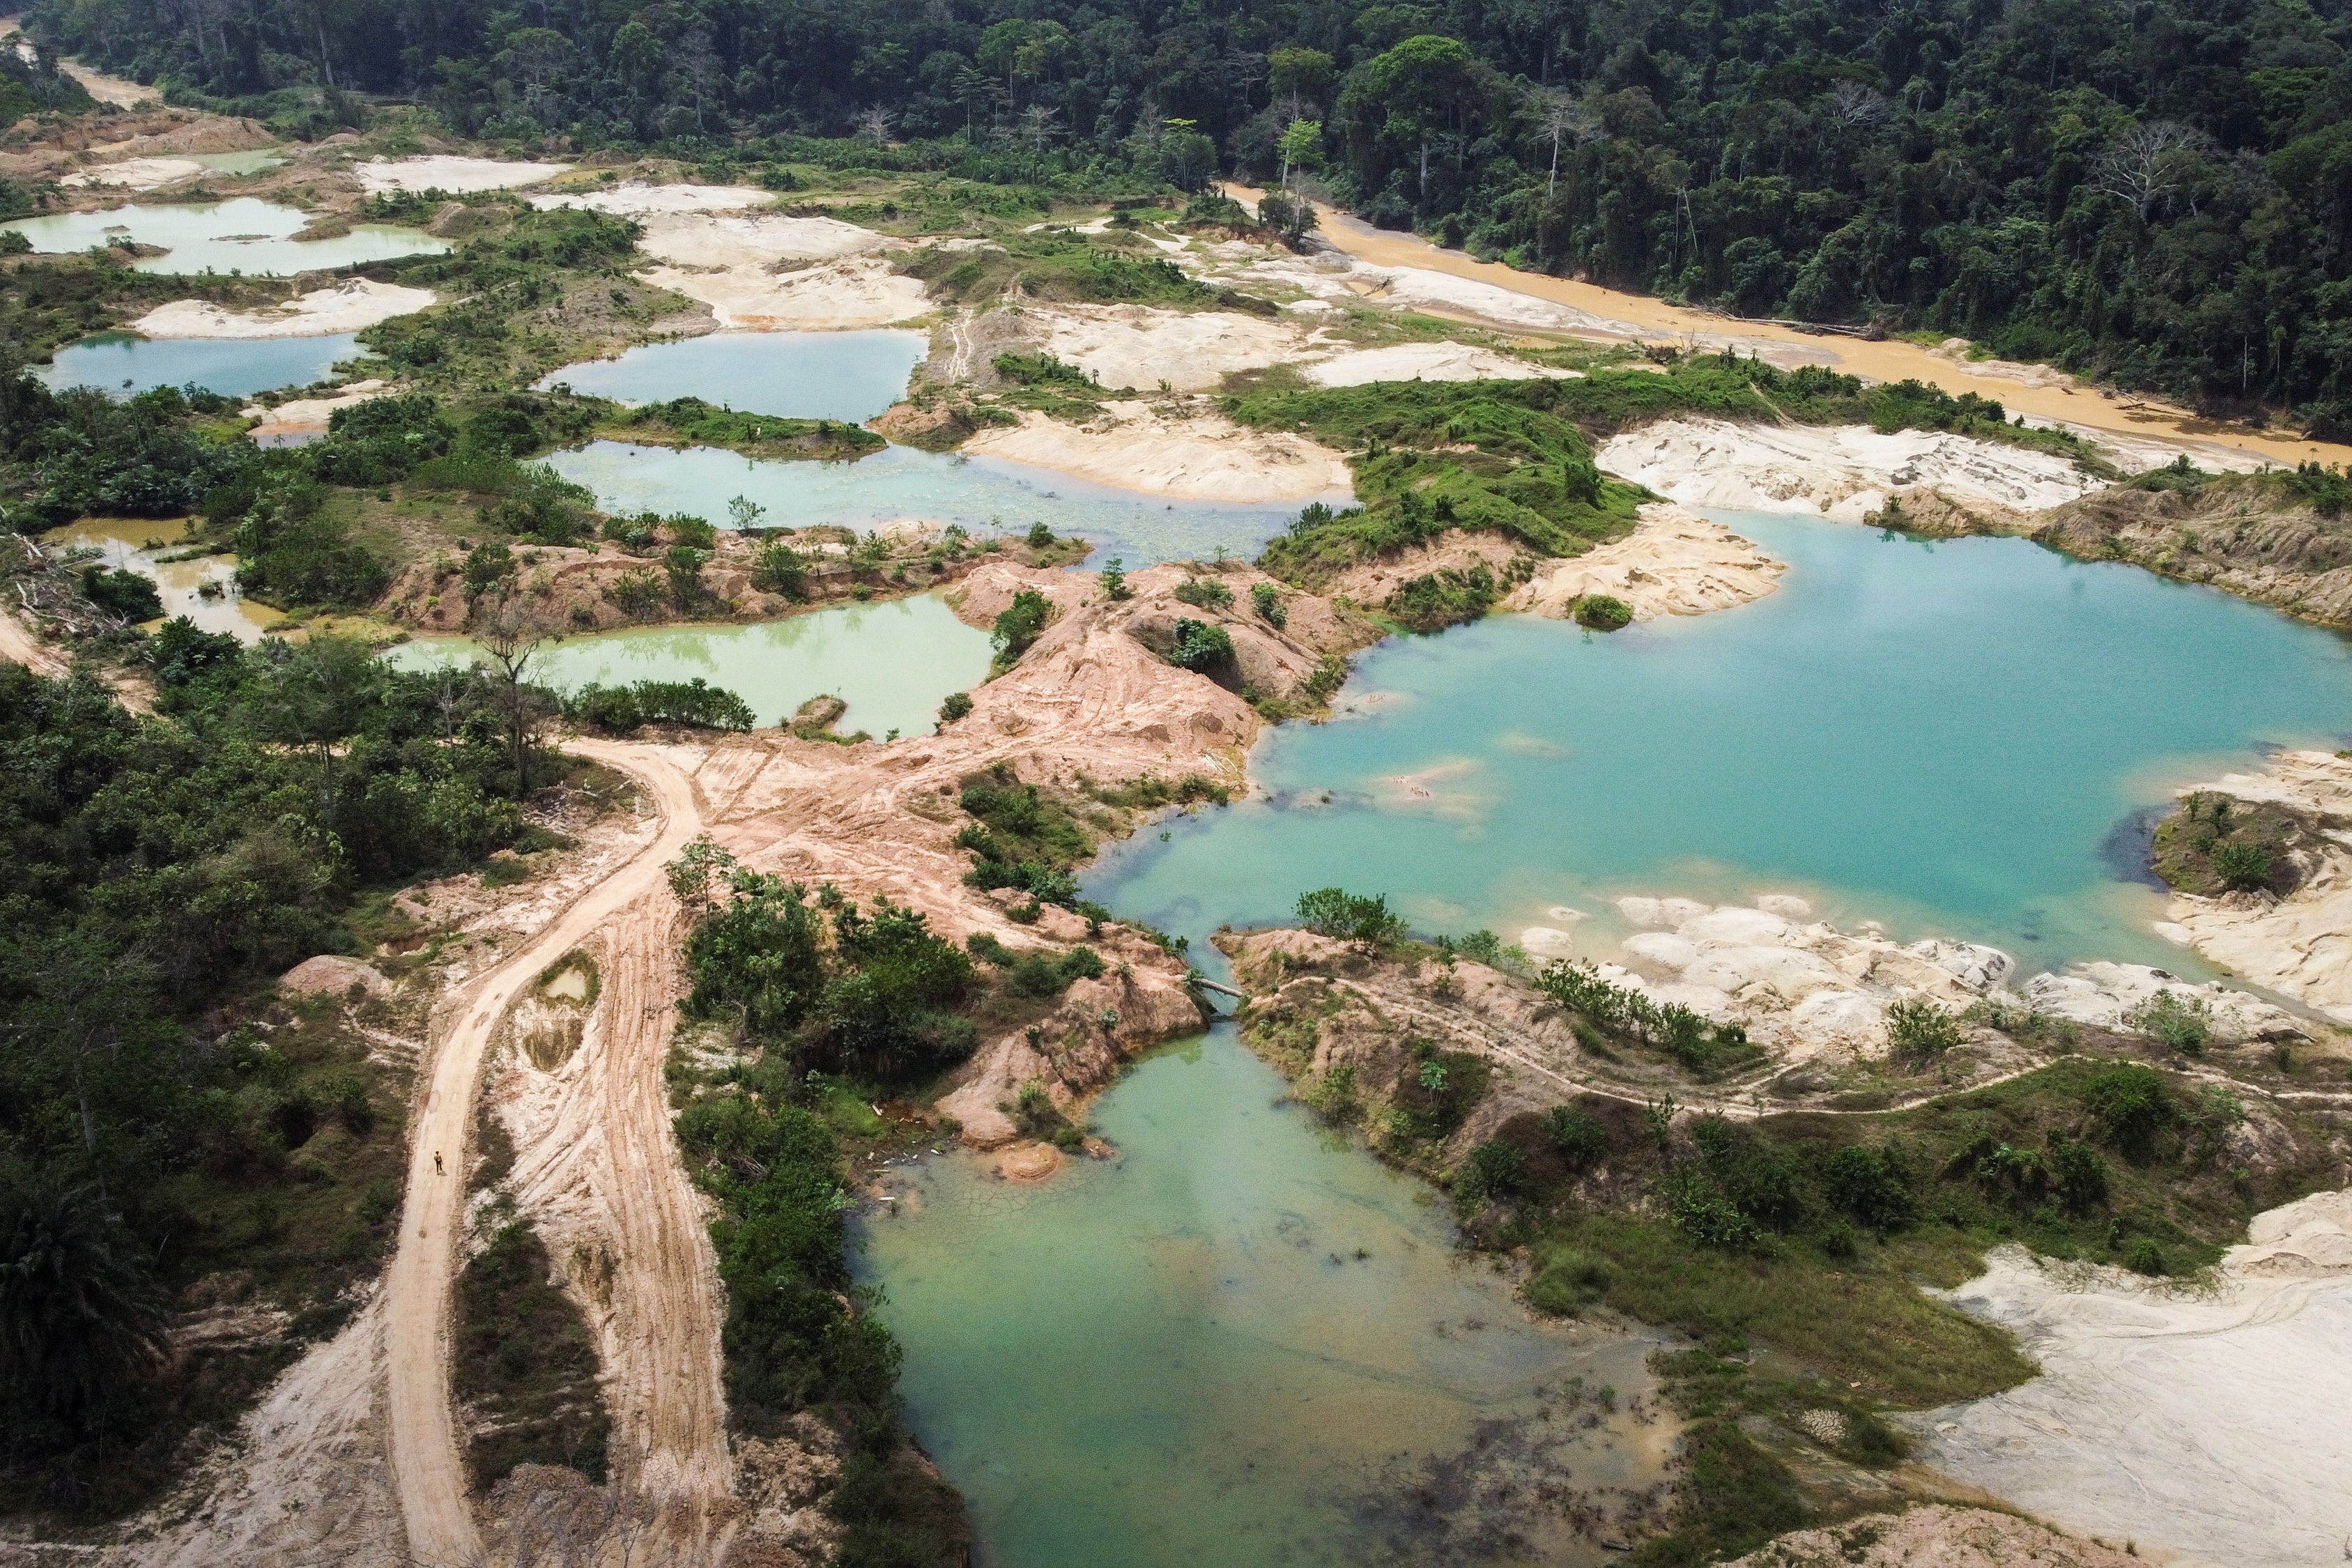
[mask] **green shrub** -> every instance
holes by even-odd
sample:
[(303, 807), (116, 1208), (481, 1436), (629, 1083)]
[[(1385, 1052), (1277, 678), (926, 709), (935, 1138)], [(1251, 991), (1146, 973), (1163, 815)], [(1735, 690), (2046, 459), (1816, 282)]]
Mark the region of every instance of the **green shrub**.
[(1260, 582), (1254, 584), (1251, 589), (1254, 609), (1260, 618), (1278, 628), (1286, 626), (1286, 611), (1283, 605), (1278, 589), (1271, 583)]
[(1880, 1231), (1897, 1230), (1911, 1222), (1917, 1204), (1901, 1165), (1883, 1148), (1856, 1144), (1835, 1150), (1822, 1165), (1822, 1189), (1833, 1205), (1862, 1223)]
[(992, 636), (1000, 668), (1009, 668), (1033, 645), (1047, 625), (1052, 612), (1050, 601), (1040, 592), (1030, 588), (1018, 591), (1010, 605), (995, 617)]
[(642, 680), (629, 687), (609, 688), (595, 684), (584, 688), (565, 704), (568, 716), (615, 733), (626, 733), (649, 721), (734, 731), (747, 731), (755, 725), (755, 714), (738, 694), (697, 677), (685, 681)]
[(1611, 631), (1622, 628), (1633, 619), (1633, 608), (1622, 600), (1609, 595), (1589, 595), (1579, 598), (1575, 605), (1574, 618), (1582, 626), (1597, 630)]
[(796, 602), (803, 601), (809, 596), (807, 562), (798, 552), (781, 541), (770, 541), (755, 555), (751, 579), (753, 587), (761, 591), (777, 594)]
[(1886, 1010), (1885, 1024), (1891, 1054), (1899, 1062), (1914, 1066), (1930, 1063), (1966, 1041), (1965, 1030), (1959, 1017), (1922, 998), (1895, 1002)]
[(1388, 908), (1384, 895), (1358, 896), (1335, 886), (1300, 894), (1295, 910), (1302, 928), (1318, 935), (1346, 941), (1371, 952), (1390, 945), (1404, 935), (1406, 921)]
[(2129, 1159), (2144, 1160), (2151, 1153), (2155, 1138), (2174, 1119), (2175, 1110), (2160, 1073), (2140, 1064), (2117, 1064), (2093, 1074), (2082, 1094), (2086, 1106), (2117, 1148)]
[(1509, 1197), (1524, 1191), (1528, 1183), (1528, 1162), (1523, 1152), (1509, 1142), (1490, 1139), (1473, 1147), (1455, 1180), (1455, 1192), (1465, 1198), (1475, 1200), (1485, 1197)]
[(1191, 577), (1174, 589), (1173, 594), (1177, 599), (1202, 608), (1214, 610), (1229, 610), (1235, 602), (1234, 593), (1223, 584), (1213, 577)]
[(1176, 622), (1174, 645), (1169, 656), (1171, 664), (1200, 674), (1233, 669), (1236, 654), (1229, 634), (1222, 626), (1184, 618)]
[(131, 569), (110, 569), (100, 564), (83, 568), (78, 586), (82, 597), (98, 607), (133, 624), (162, 617), (163, 605), (154, 582)]
[(939, 709), (939, 721), (942, 726), (964, 719), (973, 710), (973, 700), (969, 693), (960, 691), (948, 694)]
[(2061, 1135), (2053, 1138), (2049, 1151), (2053, 1189), (2063, 1210), (2072, 1217), (2081, 1218), (2106, 1201), (2109, 1189), (2107, 1167), (2104, 1159), (2090, 1144)]
[(2236, 841), (2218, 845), (2212, 852), (2211, 864), (2214, 873), (2228, 890), (2258, 890), (2269, 885), (2277, 863), (2276, 852), (2269, 846), (2259, 842)]
[(1606, 1156), (1608, 1144), (1606, 1131), (1595, 1118), (1572, 1107), (1559, 1105), (1547, 1113), (1544, 1121), (1545, 1131), (1565, 1164), (1573, 1172), (1591, 1168)]
[(2169, 1271), (2168, 1260), (2160, 1246), (2152, 1238), (2141, 1237), (2133, 1241), (2126, 1252), (2124, 1258), (2125, 1267), (2136, 1273), (2153, 1278), (2161, 1278)]
[(2212, 1016), (2210, 1005), (2200, 996), (2185, 996), (2166, 987), (2124, 1016), (2124, 1025), (2154, 1039), (2168, 1048), (2189, 1055), (2199, 1055), (2212, 1037)]

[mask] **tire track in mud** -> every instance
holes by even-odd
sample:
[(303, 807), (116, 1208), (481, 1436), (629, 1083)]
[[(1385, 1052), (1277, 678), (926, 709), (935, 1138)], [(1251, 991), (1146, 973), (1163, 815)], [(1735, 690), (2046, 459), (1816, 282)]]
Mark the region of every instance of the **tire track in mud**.
[[(586, 891), (469, 991), (445, 1036), (434, 1044), (421, 1076), (399, 1246), (386, 1281), (386, 1343), (389, 1452), (413, 1561), (423, 1568), (469, 1568), (483, 1559), (483, 1542), (470, 1508), (451, 1397), (450, 1320), (475, 1091), (491, 1037), (511, 1002), (545, 967), (631, 907), (667, 899), (662, 868), (701, 827), (698, 802), (688, 776), (654, 748), (575, 741), (572, 751), (636, 776), (658, 802), (664, 821), (656, 837), (628, 861)], [(634, 1128), (625, 1142), (640, 1155), (644, 1146), (634, 1126), (643, 1103), (632, 1102), (624, 1117)], [(659, 1138), (667, 1145), (668, 1117), (666, 1105), (659, 1106)], [(666, 1379), (656, 1385), (655, 1397), (677, 1394), (677, 1385)], [(659, 1055), (656, 1055), (654, 1098), (658, 1100)], [(657, 1415), (655, 1426), (674, 1425)]]

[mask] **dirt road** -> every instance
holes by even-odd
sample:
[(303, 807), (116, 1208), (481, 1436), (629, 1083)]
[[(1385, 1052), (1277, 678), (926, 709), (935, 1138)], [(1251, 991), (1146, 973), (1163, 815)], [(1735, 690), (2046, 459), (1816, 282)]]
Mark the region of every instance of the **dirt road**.
[[(2314, 459), (2333, 465), (2352, 460), (2352, 446), (2272, 437), (2102, 395), (2092, 390), (2029, 386), (2012, 379), (1975, 374), (1906, 340), (1875, 341), (1807, 333), (1766, 322), (1740, 321), (1680, 307), (1660, 300), (1477, 260), (1466, 253), (1437, 247), (1412, 234), (1376, 229), (1347, 216), (1325, 210), (1318, 213), (1318, 236), (1339, 250), (1372, 266), (1419, 268), (1471, 280), (1566, 306), (1653, 333), (1661, 342), (1685, 335), (1724, 336), (1786, 342), (1833, 353), (1839, 370), (1881, 381), (1918, 380), (1957, 395), (1971, 392), (1999, 401), (2013, 412), (2057, 420), (2122, 437), (2222, 445), (2289, 465)], [(1255, 206), (1261, 192), (1229, 184), (1230, 193)]]
[(448, 1319), (457, 1260), (456, 1244), (464, 1212), (467, 1152), (473, 1118), (474, 1091), (490, 1038), (509, 1004), (547, 965), (648, 895), (662, 894), (662, 869), (701, 828), (698, 805), (689, 778), (652, 748), (577, 741), (575, 752), (633, 774), (650, 789), (664, 816), (662, 831), (640, 853), (588, 891), (471, 990), (427, 1061), (416, 1114), (400, 1243), (387, 1282), (387, 1373), (391, 1456), (413, 1561), (423, 1568), (468, 1568), (482, 1556), (482, 1542), (470, 1510), (451, 1401)]

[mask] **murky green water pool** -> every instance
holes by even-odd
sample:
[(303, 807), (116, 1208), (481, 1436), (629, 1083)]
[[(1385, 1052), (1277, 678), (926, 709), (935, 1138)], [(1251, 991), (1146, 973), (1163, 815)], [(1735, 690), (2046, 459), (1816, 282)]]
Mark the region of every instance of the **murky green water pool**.
[[(2338, 744), (2352, 727), (2352, 660), (2344, 639), (2245, 602), (2119, 564), (2083, 564), (2013, 538), (1920, 542), (1812, 519), (1727, 518), (1791, 565), (1779, 594), (1741, 609), (1594, 636), (1564, 623), (1502, 616), (1433, 637), (1393, 640), (1362, 657), (1334, 722), (1276, 731), (1252, 758), (1270, 797), (1183, 819), (1110, 852), (1088, 879), (1092, 897), (1184, 933), (1282, 919), (1300, 890), (1332, 884), (1390, 894), (1428, 931), (1545, 924), (1551, 905), (1606, 914), (1605, 900), (1632, 891), (1724, 899), (1775, 889), (1810, 895), (1824, 917), (1996, 942), (2035, 967), (2096, 956), (2185, 966), (2192, 961), (2150, 931), (2159, 897), (2137, 880), (2127, 818), (2221, 767), (2252, 765), (2263, 745)], [(1579, 931), (1608, 942), (1606, 920)]]
[[(906, 735), (929, 734), (941, 699), (983, 680), (992, 654), (987, 633), (964, 625), (936, 595), (835, 607), (770, 623), (740, 626), (653, 627), (571, 637), (542, 649), (531, 679), (560, 689), (700, 678), (741, 695), (762, 725), (777, 725), (809, 698), (826, 693), (843, 698), (848, 708), (837, 729), (845, 735), (863, 728), (879, 740), (894, 728)], [(474, 645), (464, 637), (425, 637), (394, 647), (385, 656), (403, 668), (471, 661)]]
[(1205, 1040), (1151, 1056), (1099, 1101), (1095, 1126), (1120, 1152), (1115, 1162), (1079, 1161), (1045, 1184), (1023, 1186), (993, 1176), (982, 1156), (944, 1155), (887, 1173), (896, 1203), (868, 1204), (854, 1229), (861, 1272), (889, 1293), (884, 1314), (907, 1351), (901, 1386), (913, 1428), (973, 1510), (983, 1564), (1016, 1567), (1593, 1563), (1604, 1554), (1570, 1521), (1580, 1507), (1612, 1520), (1658, 1478), (1673, 1424), (1653, 1417), (1643, 1337), (1532, 1321), (1488, 1266), (1454, 1251), (1450, 1217), (1422, 1183), (1388, 1170), (1280, 1102), (1283, 1082), (1221, 1027)]

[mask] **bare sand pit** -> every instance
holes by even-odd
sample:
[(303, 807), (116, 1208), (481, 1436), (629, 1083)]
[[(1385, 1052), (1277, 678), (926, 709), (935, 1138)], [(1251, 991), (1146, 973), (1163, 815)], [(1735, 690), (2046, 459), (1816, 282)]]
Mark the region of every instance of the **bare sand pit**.
[(1869, 1514), (1836, 1526), (1791, 1532), (1734, 1562), (1727, 1568), (2011, 1568), (2029, 1563), (2038, 1568), (2137, 1568), (2147, 1560), (2099, 1542), (2065, 1535), (2035, 1521), (1989, 1510), (1929, 1503), (1898, 1514)]
[(709, 306), (721, 329), (738, 331), (829, 331), (887, 326), (923, 318), (934, 308), (921, 281), (894, 273), (886, 263), (871, 258), (851, 258), (774, 275), (757, 266), (706, 270), (658, 266), (643, 269), (641, 279)]
[(206, 174), (206, 166), (192, 159), (163, 156), (140, 156), (82, 170), (59, 177), (58, 185), (68, 188), (103, 185), (146, 191)]
[(1923, 1440), (1922, 1462), (2066, 1526), (2200, 1564), (2340, 1565), (2352, 1529), (2352, 1194), (2333, 1191), (2258, 1216), (2221, 1265), (2214, 1289), (2202, 1293), (2106, 1268), (2035, 1264), (2013, 1247), (1991, 1255), (1987, 1273), (1948, 1295), (1954, 1305), (2011, 1330), (2044, 1371), (2029, 1384), (1985, 1400), (1910, 1418)]
[(1723, 524), (1693, 516), (1669, 502), (1642, 506), (1635, 532), (1556, 564), (1548, 563), (1505, 601), (1503, 607), (1561, 619), (1572, 614), (1578, 599), (1605, 594), (1625, 602), (1637, 622), (1668, 615), (1697, 615), (1738, 606), (1773, 593), (1787, 566)]
[(334, 412), (383, 395), (393, 389), (390, 382), (372, 379), (349, 384), (331, 397), (290, 400), (273, 408), (255, 404), (241, 411), (244, 416), (261, 420), (247, 433), (259, 446), (290, 445), (326, 434)]
[(335, 286), (307, 292), (278, 305), (247, 310), (232, 310), (208, 301), (187, 300), (167, 302), (130, 324), (130, 329), (154, 339), (269, 339), (331, 335), (355, 331), (391, 318), (425, 310), (437, 300), (434, 291), (355, 278)]
[(638, 248), (658, 260), (681, 267), (724, 268), (768, 268), (782, 263), (835, 259), (885, 248), (892, 243), (884, 235), (829, 217), (798, 217), (777, 214), (725, 216), (701, 211), (654, 214), (645, 223)]
[(565, 190), (530, 196), (530, 205), (537, 209), (576, 208), (615, 216), (635, 217), (698, 213), (731, 213), (771, 205), (776, 198), (772, 193), (753, 187), (677, 184), (657, 185), (631, 180), (611, 186), (580, 190)]
[(1881, 434), (1865, 426), (1765, 426), (1707, 419), (1663, 420), (1615, 437), (1601, 446), (1597, 459), (1605, 471), (1641, 483), (1684, 506), (1792, 512), (1857, 522), (1900, 490), (1931, 489), (1958, 502), (2021, 512), (2048, 510), (2101, 486), (2068, 458), (1944, 433), (1907, 430)]
[(1043, 467), (1103, 485), (1178, 499), (1233, 502), (1289, 500), (1351, 493), (1351, 478), (1344, 457), (1297, 435), (1248, 430), (1214, 413), (1205, 411), (1190, 417), (1168, 417), (1142, 402), (1110, 401), (1097, 421), (1083, 426), (1052, 419), (1035, 411), (1024, 412), (1018, 426), (990, 426), (964, 443), (962, 450)]
[(436, 190), (455, 195), (509, 189), (535, 184), (571, 170), (572, 164), (519, 162), (434, 153), (394, 160), (377, 158), (353, 166), (352, 171), (370, 195), (392, 192), (421, 193)]
[(2337, 1022), (2352, 1025), (2352, 852), (2339, 837), (2352, 817), (2352, 760), (2322, 752), (2281, 752), (2262, 773), (2228, 775), (2198, 787), (2202, 792), (2281, 805), (2328, 824), (2333, 830), (2315, 851), (2301, 884), (2283, 899), (2267, 892), (2231, 893), (2213, 898), (2175, 893), (2167, 919), (2200, 955), (2252, 983), (2304, 1003)]
[(1044, 329), (1045, 350), (1077, 366), (1106, 388), (1192, 392), (1215, 388), (1228, 373), (1263, 368), (1307, 353), (1307, 336), (1297, 325), (1230, 311), (1181, 312), (1132, 305), (1024, 308), (1024, 324)]
[(1307, 379), (1327, 387), (1354, 386), (1381, 382), (1461, 382), (1491, 379), (1574, 379), (1581, 373), (1548, 367), (1486, 349), (1447, 341), (1400, 344), (1341, 355), (1305, 367)]

